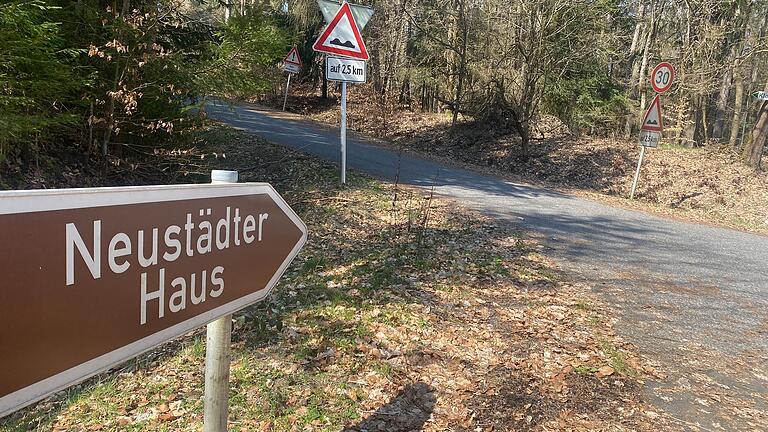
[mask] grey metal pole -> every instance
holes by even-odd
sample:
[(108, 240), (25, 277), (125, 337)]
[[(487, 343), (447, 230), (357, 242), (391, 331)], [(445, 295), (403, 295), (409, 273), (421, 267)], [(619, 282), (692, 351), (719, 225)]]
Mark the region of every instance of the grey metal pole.
[(643, 160), (646, 147), (647, 146), (642, 146), (640, 155), (637, 167), (632, 186), (630, 197), (630, 199), (634, 199), (634, 196), (636, 189), (638, 181)]
[(347, 82), (342, 82), (341, 112), (341, 183), (346, 185), (346, 116), (347, 86)]
[[(204, 405), (204, 419), (203, 432), (227, 432), (229, 383), (232, 315), (227, 315), (207, 325), (206, 346)], [(222, 183), (238, 183), (238, 171), (211, 170), (211, 183), (217, 184)]]
[(284, 102), (282, 110), (284, 111), (286, 110), (287, 100), (290, 84), (292, 75), (294, 74), (290, 73), (289, 73), (286, 87), (285, 91)]

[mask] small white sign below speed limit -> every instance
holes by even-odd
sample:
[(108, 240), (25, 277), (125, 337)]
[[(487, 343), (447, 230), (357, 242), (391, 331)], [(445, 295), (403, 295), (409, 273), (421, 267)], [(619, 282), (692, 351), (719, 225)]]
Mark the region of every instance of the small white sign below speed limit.
[(353, 83), (366, 83), (366, 61), (343, 58), (332, 57), (328, 56), (326, 60), (326, 78), (331, 81), (337, 81)]
[(670, 63), (662, 62), (655, 67), (651, 75), (651, 84), (654, 90), (658, 93), (663, 93), (669, 90), (674, 80), (675, 74), (674, 68)]
[(658, 147), (660, 139), (660, 133), (651, 131), (640, 131), (639, 144), (645, 147)]

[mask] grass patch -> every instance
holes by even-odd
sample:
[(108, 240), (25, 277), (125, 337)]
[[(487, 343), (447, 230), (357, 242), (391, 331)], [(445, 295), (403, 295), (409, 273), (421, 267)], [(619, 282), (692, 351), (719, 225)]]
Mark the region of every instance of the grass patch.
[(633, 368), (627, 363), (628, 357), (627, 353), (615, 347), (612, 342), (605, 340), (601, 340), (600, 345), (602, 350), (609, 358), (610, 366), (617, 372), (623, 375), (634, 377), (640, 376), (639, 372)]
[(587, 376), (591, 376), (595, 374), (599, 369), (595, 367), (591, 366), (581, 365), (574, 368), (574, 372), (580, 375)]

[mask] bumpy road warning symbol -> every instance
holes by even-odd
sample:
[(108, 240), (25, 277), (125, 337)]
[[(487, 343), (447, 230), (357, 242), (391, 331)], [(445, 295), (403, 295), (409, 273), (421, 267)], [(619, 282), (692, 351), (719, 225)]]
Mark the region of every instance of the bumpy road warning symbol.
[(369, 57), (366, 47), (360, 35), (359, 29), (355, 21), (348, 3), (344, 3), (340, 8), (333, 19), (313, 45), (313, 49), (318, 52), (354, 58), (368, 61)]
[(640, 129), (644, 131), (649, 131), (662, 132), (663, 128), (662, 115), (659, 95), (656, 95), (646, 112), (644, 116), (642, 125)]

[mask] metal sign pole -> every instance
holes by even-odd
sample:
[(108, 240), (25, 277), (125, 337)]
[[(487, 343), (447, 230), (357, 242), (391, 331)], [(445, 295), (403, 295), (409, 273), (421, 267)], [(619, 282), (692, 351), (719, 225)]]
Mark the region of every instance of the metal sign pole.
[(643, 160), (646, 147), (647, 146), (641, 146), (641, 151), (640, 156), (637, 167), (632, 186), (630, 197), (630, 199), (634, 199), (634, 196), (636, 189), (638, 181)]
[(284, 111), (286, 110), (287, 100), (290, 84), (292, 75), (294, 74), (290, 73), (289, 73), (285, 91), (284, 102), (282, 110)]
[(342, 81), (341, 111), (341, 183), (346, 185), (346, 111), (347, 89), (347, 83)]
[[(206, 336), (205, 381), (204, 396), (204, 419), (203, 432), (227, 432), (229, 383), (232, 315), (227, 315), (207, 325)], [(238, 171), (212, 170), (211, 175), (211, 183), (238, 183)]]

